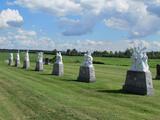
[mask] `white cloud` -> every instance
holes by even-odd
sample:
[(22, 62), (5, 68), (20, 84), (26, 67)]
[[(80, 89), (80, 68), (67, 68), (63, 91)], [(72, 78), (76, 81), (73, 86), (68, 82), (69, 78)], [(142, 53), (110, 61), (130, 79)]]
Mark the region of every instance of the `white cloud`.
[(110, 19), (105, 19), (104, 22), (106, 26), (111, 27), (117, 29), (124, 30), (128, 30), (129, 26), (129, 23), (128, 22), (124, 20), (111, 17)]
[(160, 41), (154, 41), (152, 42), (154, 47), (160, 49)]
[[(13, 2), (7, 3), (21, 6), (26, 7), (32, 10), (41, 11), (45, 13), (47, 13), (58, 16), (58, 17), (60, 21), (63, 26), (63, 32), (62, 30), (63, 35), (68, 36), (84, 35), (93, 31), (96, 25), (105, 21), (104, 24), (106, 27), (124, 30), (128, 33), (128, 37), (133, 38), (142, 38), (152, 34), (154, 34), (158, 31), (160, 31), (160, 4), (159, 0), (104, 0), (16, 0)], [(62, 21), (62, 17), (64, 17), (67, 19), (63, 20)], [(70, 16), (74, 16), (73, 18)]]
[(84, 9), (89, 10), (93, 12), (93, 14), (102, 14), (100, 13), (105, 12), (109, 11), (107, 12), (115, 11), (120, 13), (125, 12), (127, 11), (129, 7), (128, 0), (80, 0), (81, 5)]
[[(67, 24), (71, 27), (66, 27), (64, 32), (62, 33), (65, 35), (81, 35), (89, 33), (94, 29), (94, 26), (102, 21), (105, 21), (105, 25), (108, 27), (123, 30), (125, 30), (130, 38), (141, 38), (155, 33), (160, 30), (160, 17), (148, 11), (149, 6), (148, 2), (135, 0), (134, 1), (128, 0), (80, 0), (80, 3), (82, 8), (84, 12), (79, 20), (79, 22), (72, 24), (74, 25)], [(159, 15), (159, 11), (157, 9), (157, 11)], [(159, 5), (159, 10), (160, 8), (160, 3)]]
[(112, 51), (124, 51), (128, 48), (132, 48), (133, 46), (132, 42), (136, 43), (140, 43), (141, 42), (143, 46), (147, 48), (147, 51), (159, 51), (160, 49), (160, 41), (157, 40), (157, 41), (140, 40), (122, 40), (118, 41), (104, 40), (78, 40), (76, 41), (71, 43), (67, 43), (65, 44), (65, 48), (69, 48), (71, 49), (75, 48), (76, 45), (76, 49), (83, 51), (94, 51), (96, 50), (101, 51), (105, 50)]
[(74, 23), (72, 19), (68, 19), (68, 21), (63, 21), (65, 22), (61, 24), (64, 24), (63, 29), (64, 27), (63, 35), (68, 36), (72, 36), (83, 35), (89, 33), (91, 33), (93, 29), (93, 28), (99, 19), (97, 16), (96, 18), (90, 14), (88, 14), (84, 16), (83, 17), (81, 20), (76, 20)]
[(0, 44), (1, 44), (0, 48), (7, 48), (11, 49), (9, 48), (18, 49), (32, 49), (49, 50), (53, 50), (55, 48), (55, 44), (54, 40), (53, 40), (50, 38), (43, 36), (39, 36), (35, 31), (31, 31), (22, 29), (18, 28), (20, 29), (15, 29), (11, 31), (6, 33), (3, 35), (1, 35), (0, 40)]
[(74, 41), (68, 41), (64, 43), (58, 42), (60, 43), (56, 43), (56, 49), (60, 50), (73, 49), (75, 48), (76, 49), (80, 51), (88, 51), (103, 50), (111, 50), (108, 48), (111, 44), (110, 42), (102, 41), (98, 40), (100, 41), (94, 40), (76, 40)]
[(154, 41), (140, 40), (131, 40), (133, 41), (129, 40), (128, 43), (128, 47), (129, 45), (131, 49), (132, 48), (135, 46), (139, 46), (140, 45), (147, 48), (147, 51), (160, 51), (160, 41), (159, 40), (155, 41), (154, 39)]
[(0, 13), (0, 28), (1, 28), (16, 27), (20, 25), (21, 25), (21, 24), (23, 21), (23, 17), (20, 15), (18, 10), (5, 9), (7, 10), (2, 10)]
[[(110, 40), (92, 40), (88, 39), (84, 40), (79, 40), (60, 42), (62, 41), (56, 41), (48, 37), (42, 36), (37, 33), (36, 32), (31, 30), (32, 31), (22, 29), (18, 28), (20, 29), (14, 29), (11, 31), (4, 33), (1, 35), (0, 36), (0, 44), (1, 44), (0, 48), (5, 48), (12, 49), (10, 48), (19, 49), (30, 49), (47, 50), (51, 50), (55, 49), (60, 50), (72, 49), (76, 48), (77, 50), (84, 51), (93, 51), (97, 50), (101, 51), (105, 50), (112, 51), (123, 51), (127, 49), (129, 47), (131, 47), (131, 42), (133, 41), (127, 40), (112, 41)], [(152, 51), (152, 50), (156, 51), (160, 50), (160, 41), (157, 40), (151, 41), (142, 40), (142, 43), (146, 46), (148, 51)], [(134, 40), (134, 42), (139, 42), (139, 40)]]
[(80, 4), (75, 2), (73, 1), (75, 0), (16, 0), (16, 1), (8, 3), (8, 4), (12, 4), (12, 5), (14, 4), (29, 8), (29, 9), (34, 10), (38, 10), (47, 12), (51, 14), (60, 16), (64, 16), (71, 13), (74, 14), (72, 13), (78, 14), (76, 13), (81, 11), (81, 9)]

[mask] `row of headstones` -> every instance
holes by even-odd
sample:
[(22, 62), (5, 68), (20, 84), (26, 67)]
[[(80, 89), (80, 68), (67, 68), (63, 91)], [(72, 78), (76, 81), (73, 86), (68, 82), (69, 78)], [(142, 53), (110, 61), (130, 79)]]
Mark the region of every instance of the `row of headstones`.
[[(131, 69), (127, 71), (126, 79), (122, 89), (124, 91), (122, 92), (138, 94), (143, 95), (153, 95), (154, 91), (152, 81), (152, 76), (150, 70), (149, 71), (148, 59), (147, 55), (145, 51), (145, 48), (141, 47), (136, 47), (133, 49), (132, 60), (132, 65)], [(95, 71), (93, 64), (93, 59), (90, 53), (88, 53), (84, 55), (84, 60), (81, 66), (80, 67), (78, 79), (78, 81), (85, 82), (96, 82)], [(56, 56), (56, 60), (53, 67), (53, 71), (52, 74), (55, 75), (61, 76), (65, 73), (64, 72), (62, 57), (61, 53), (59, 51)], [(43, 54), (41, 51), (39, 54), (38, 52), (38, 57), (36, 62), (36, 66), (35, 70), (38, 71), (44, 70), (43, 69)], [(29, 57), (28, 50), (26, 53), (23, 67), (26, 69), (30, 68), (29, 67)], [(18, 52), (15, 61), (15, 66), (18, 66), (20, 62), (20, 59), (19, 54)], [(9, 64), (10, 66), (13, 62), (13, 54), (10, 54)], [(157, 66), (157, 77), (160, 77), (160, 66)]]
[[(93, 59), (90, 53), (86, 52), (88, 53), (84, 55), (84, 61), (80, 67), (79, 75), (77, 80), (83, 82), (95, 82), (96, 80), (95, 74), (95, 70), (93, 64)], [(53, 75), (62, 76), (64, 75), (64, 67), (61, 53), (59, 51), (56, 55), (56, 59), (54, 63), (52, 73)], [(43, 71), (44, 67), (43, 66), (44, 62), (43, 61), (43, 53), (41, 52), (39, 52), (37, 57), (35, 71)], [(13, 53), (10, 53), (9, 61), (8, 65), (9, 63), (10, 66), (15, 65), (15, 67), (16, 67), (20, 66), (21, 62), (20, 64), (20, 56), (18, 51), (16, 54), (15, 63), (14, 65), (14, 60)], [(30, 62), (29, 53), (30, 52), (26, 51), (24, 60), (23, 64), (23, 68), (25, 69), (29, 69), (30, 66)]]

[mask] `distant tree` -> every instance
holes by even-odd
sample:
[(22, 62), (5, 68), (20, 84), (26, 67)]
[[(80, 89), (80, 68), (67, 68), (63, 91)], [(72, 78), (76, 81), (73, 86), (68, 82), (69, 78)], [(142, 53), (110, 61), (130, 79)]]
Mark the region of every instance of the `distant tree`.
[(71, 51), (72, 50), (68, 49), (67, 48), (66, 55), (70, 55)]
[(75, 55), (79, 55), (77, 50), (75, 49), (71, 50), (71, 51), (70, 55), (75, 56)]
[(52, 52), (55, 56), (56, 55), (57, 51), (55, 48)]
[(126, 51), (124, 53), (124, 57), (130, 57), (132, 53), (132, 49), (126, 49)]

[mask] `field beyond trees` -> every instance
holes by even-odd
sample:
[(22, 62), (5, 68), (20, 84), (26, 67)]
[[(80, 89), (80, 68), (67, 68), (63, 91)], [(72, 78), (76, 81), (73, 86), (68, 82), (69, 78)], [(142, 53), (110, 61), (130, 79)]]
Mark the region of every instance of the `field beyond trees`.
[[(25, 70), (20, 67), (19, 68), (11, 67), (7, 65), (6, 60), (8, 57), (8, 53), (0, 53), (0, 120), (160, 120), (160, 81), (154, 79), (156, 74), (156, 64), (160, 64), (160, 60), (154, 59), (149, 60), (150, 69), (152, 73), (154, 87), (155, 89), (155, 94), (152, 96), (144, 96), (129, 94), (125, 94), (121, 92), (121, 89), (126, 77), (126, 71), (130, 68), (131, 60), (127, 58), (122, 58), (94, 57), (94, 63), (103, 63), (101, 64), (94, 64), (96, 72), (96, 76), (97, 80), (95, 83), (84, 83), (76, 81), (78, 74), (80, 65), (84, 58), (80, 56), (63, 56), (64, 65), (64, 69), (65, 75), (62, 77), (58, 77), (51, 75), (53, 65), (45, 65), (43, 72), (34, 72), (36, 56), (34, 53), (30, 55), (31, 61), (31, 67), (29, 70)], [(55, 56), (47, 55), (43, 55), (46, 57), (52, 58)], [(21, 63), (23, 63), (23, 54), (21, 54)]]

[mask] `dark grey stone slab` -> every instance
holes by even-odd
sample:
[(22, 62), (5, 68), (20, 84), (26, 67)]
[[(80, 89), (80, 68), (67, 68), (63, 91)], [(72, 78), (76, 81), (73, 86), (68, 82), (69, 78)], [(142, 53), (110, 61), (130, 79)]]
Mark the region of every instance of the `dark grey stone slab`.
[(43, 71), (43, 63), (41, 62), (36, 62), (36, 66), (35, 71)]
[(44, 64), (47, 65), (51, 64), (50, 63), (50, 59), (49, 58), (45, 58), (44, 60)]
[(131, 71), (127, 71), (127, 75), (125, 83), (123, 86), (123, 91), (127, 93), (132, 93), (142, 95), (153, 95), (154, 91), (153, 90), (152, 77), (151, 72), (147, 72)]
[(15, 67), (19, 67), (20, 65), (20, 61), (16, 59), (15, 62)]
[(13, 60), (9, 59), (8, 65), (10, 66), (14, 65)]
[(96, 80), (94, 67), (91, 67), (81, 66), (79, 71), (79, 75), (77, 80), (81, 82), (87, 82), (88, 83), (97, 81)]
[(30, 62), (28, 61), (24, 61), (23, 66), (24, 69), (29, 69), (30, 65)]
[(156, 71), (157, 69), (156, 79), (160, 79), (160, 64), (157, 64)]
[(54, 63), (53, 68), (52, 74), (55, 75), (59, 76), (63, 76), (64, 72), (64, 68), (63, 64)]

